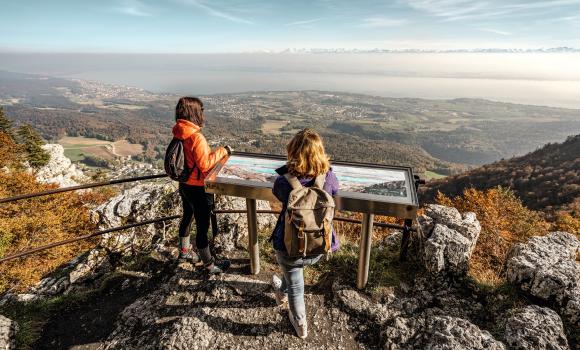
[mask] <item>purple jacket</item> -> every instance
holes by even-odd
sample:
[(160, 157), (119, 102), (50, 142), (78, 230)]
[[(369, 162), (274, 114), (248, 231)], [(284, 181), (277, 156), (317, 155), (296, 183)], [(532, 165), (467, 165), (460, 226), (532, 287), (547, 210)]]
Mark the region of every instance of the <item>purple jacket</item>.
[[(283, 205), (282, 211), (279, 217), (271, 237), (274, 249), (281, 251), (286, 251), (286, 248), (284, 244), (284, 218), (289, 195), (292, 190), (291, 186), (283, 175), (287, 173), (287, 167), (283, 166), (275, 170), (279, 175), (276, 179), (272, 190), (277, 199), (281, 201)], [(335, 196), (339, 189), (339, 182), (336, 176), (331, 169), (327, 173), (323, 189), (333, 196)], [(332, 239), (331, 250), (334, 252), (339, 248), (340, 244), (333, 227), (332, 232)], [(300, 183), (304, 186), (309, 187), (314, 184), (314, 178), (300, 178)]]

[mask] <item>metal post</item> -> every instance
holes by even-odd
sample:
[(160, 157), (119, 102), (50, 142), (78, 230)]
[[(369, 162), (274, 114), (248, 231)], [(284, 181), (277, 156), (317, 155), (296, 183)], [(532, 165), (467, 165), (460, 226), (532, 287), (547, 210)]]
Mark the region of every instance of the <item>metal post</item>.
[(366, 285), (368, 280), (371, 246), (372, 237), (373, 229), (373, 221), (374, 215), (372, 214), (364, 213), (362, 222), (361, 237), (359, 255), (359, 261), (357, 279), (357, 287), (362, 290)]
[(409, 242), (411, 233), (412, 225), (412, 220), (410, 219), (405, 219), (402, 234), (400, 253), (399, 260), (403, 262), (407, 260), (407, 254), (409, 246)]
[(258, 274), (260, 271), (260, 259), (259, 255), (258, 234), (257, 216), (256, 205), (256, 200), (247, 198), (246, 200), (247, 212), (248, 224), (249, 240), (249, 244), (248, 251), (249, 249), (250, 258), (251, 274)]

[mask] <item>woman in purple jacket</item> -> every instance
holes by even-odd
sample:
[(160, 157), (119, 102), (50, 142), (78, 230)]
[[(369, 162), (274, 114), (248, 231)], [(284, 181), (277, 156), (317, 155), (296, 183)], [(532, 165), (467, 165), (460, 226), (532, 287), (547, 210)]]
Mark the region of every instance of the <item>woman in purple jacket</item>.
[[(273, 194), (282, 202), (283, 207), (272, 236), (273, 245), (276, 252), (276, 257), (283, 274), (281, 279), (274, 274), (272, 283), (277, 302), (280, 306), (288, 301), (289, 305), (289, 318), (297, 333), (300, 338), (307, 338), (307, 323), (304, 299), (304, 283), (303, 270), (304, 266), (312, 265), (319, 261), (322, 255), (315, 255), (303, 257), (289, 257), (284, 242), (284, 215), (290, 193), (293, 189), (284, 176), (287, 172), (298, 178), (303, 186), (309, 187), (313, 185), (315, 178), (319, 175), (326, 174), (323, 189), (334, 196), (338, 192), (339, 186), (338, 180), (330, 167), (329, 158), (325, 152), (321, 137), (313, 129), (304, 129), (296, 134), (287, 147), (288, 159), (286, 165), (276, 170), (279, 175), (276, 180), (273, 187)], [(339, 242), (333, 228), (331, 250), (334, 251), (338, 248)]]

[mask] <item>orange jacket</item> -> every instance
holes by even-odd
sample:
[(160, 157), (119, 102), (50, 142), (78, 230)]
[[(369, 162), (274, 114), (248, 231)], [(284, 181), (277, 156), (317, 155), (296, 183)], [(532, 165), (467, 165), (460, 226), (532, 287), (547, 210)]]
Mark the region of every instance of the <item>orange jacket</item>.
[(217, 148), (213, 153), (211, 150), (206, 139), (200, 131), (200, 127), (193, 123), (183, 119), (179, 119), (174, 127), (172, 131), (174, 136), (179, 139), (184, 140), (185, 156), (186, 162), (188, 167), (193, 169), (192, 173), (186, 184), (196, 186), (204, 186), (204, 180), (207, 175), (213, 168), (220, 159), (227, 155), (226, 149), (222, 147)]

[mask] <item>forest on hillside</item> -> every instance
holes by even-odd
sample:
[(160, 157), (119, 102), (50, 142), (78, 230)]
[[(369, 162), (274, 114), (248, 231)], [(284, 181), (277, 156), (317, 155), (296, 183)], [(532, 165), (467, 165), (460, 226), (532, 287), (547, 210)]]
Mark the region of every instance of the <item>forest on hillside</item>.
[(499, 186), (512, 189), (528, 208), (554, 213), (561, 211), (576, 216), (580, 215), (580, 134), (570, 137), (562, 143), (552, 143), (524, 156), (500, 161), (477, 168), (465, 173), (429, 182), (421, 191), (422, 201), (432, 201), (439, 191), (451, 196), (461, 194), (465, 189), (473, 187), (480, 190), (493, 188)]

